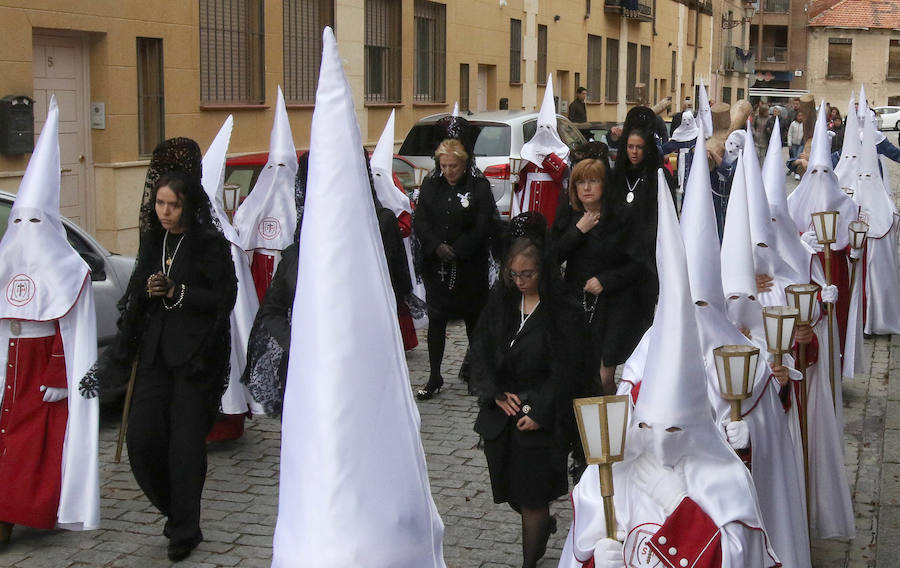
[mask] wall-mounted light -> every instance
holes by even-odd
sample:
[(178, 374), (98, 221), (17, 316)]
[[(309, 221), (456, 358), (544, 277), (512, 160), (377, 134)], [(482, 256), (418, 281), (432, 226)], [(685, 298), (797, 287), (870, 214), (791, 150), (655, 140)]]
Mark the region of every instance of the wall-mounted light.
[(756, 9), (752, 1), (744, 0), (742, 3), (744, 17), (738, 20), (729, 19), (726, 14), (722, 13), (722, 18), (721, 25), (722, 29), (731, 29), (736, 27), (745, 23), (749, 23), (755, 13)]

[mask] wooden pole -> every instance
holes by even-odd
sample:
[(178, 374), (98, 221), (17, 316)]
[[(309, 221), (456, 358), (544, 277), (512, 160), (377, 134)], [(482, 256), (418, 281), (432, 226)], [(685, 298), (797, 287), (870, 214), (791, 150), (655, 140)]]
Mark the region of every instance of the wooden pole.
[(742, 420), (741, 409), (741, 400), (730, 400), (731, 412), (731, 422), (737, 422)]
[(122, 450), (127, 430), (128, 421), (128, 417), (133, 396), (134, 386), (136, 378), (136, 372), (140, 355), (138, 352), (133, 363), (124, 401), (123, 412), (117, 443), (114, 462), (118, 464), (121, 460)]
[(598, 464), (601, 493), (603, 499), (607, 538), (616, 540), (616, 525), (614, 503), (613, 497), (614, 493), (612, 470), (611, 471), (612, 464)]
[[(836, 405), (835, 384), (834, 353), (834, 307), (833, 303), (827, 303), (828, 343), (828, 351), (829, 359), (828, 363), (829, 377), (833, 402), (833, 406)], [(831, 256), (830, 243), (825, 243), (824, 249), (826, 284), (832, 286)]]

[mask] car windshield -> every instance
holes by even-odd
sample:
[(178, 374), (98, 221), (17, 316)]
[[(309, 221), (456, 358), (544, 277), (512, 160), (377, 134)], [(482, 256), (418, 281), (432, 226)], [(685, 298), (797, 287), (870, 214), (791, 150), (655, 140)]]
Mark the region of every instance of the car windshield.
[(1, 241), (7, 229), (9, 215), (11, 210), (12, 204), (5, 201), (1, 201), (0, 204), (0, 239)]
[[(571, 149), (584, 142), (584, 138), (578, 130), (568, 122), (558, 121), (557, 128), (558, 133), (562, 141)], [(536, 132), (537, 124), (536, 119), (523, 123), (523, 141), (526, 143), (531, 140)]]
[[(510, 128), (507, 124), (487, 123), (472, 123), (472, 129), (474, 136), (474, 156), (508, 156), (511, 144), (510, 135)], [(431, 156), (435, 148), (433, 124), (418, 124), (413, 127), (405, 139), (398, 153), (404, 156)]]

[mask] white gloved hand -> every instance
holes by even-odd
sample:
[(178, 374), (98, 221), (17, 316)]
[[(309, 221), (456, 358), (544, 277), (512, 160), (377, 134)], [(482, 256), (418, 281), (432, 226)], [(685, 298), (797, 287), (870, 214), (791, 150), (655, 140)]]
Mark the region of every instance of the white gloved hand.
[(803, 376), (801, 372), (795, 368), (785, 365), (788, 371), (790, 380), (799, 381), (803, 380)]
[(44, 393), (42, 401), (51, 403), (60, 401), (68, 397), (68, 390), (64, 388), (49, 387), (42, 385), (39, 390)]
[(733, 449), (738, 450), (746, 449), (750, 443), (750, 438), (749, 427), (745, 421), (740, 421), (734, 422), (726, 418), (723, 422), (726, 434), (727, 440)]
[(672, 470), (659, 466), (645, 456), (638, 460), (634, 472), (634, 480), (637, 487), (649, 496), (662, 507), (665, 515), (669, 516), (687, 495), (686, 483), (682, 469), (678, 466)]
[(822, 301), (826, 303), (836, 303), (838, 299), (838, 288), (834, 285), (827, 285), (822, 288), (821, 293)]
[(624, 568), (625, 564), (624, 559), (623, 544), (616, 540), (605, 538), (597, 542), (594, 549), (594, 564), (596, 568)]
[(850, 250), (850, 258), (853, 260), (858, 260), (861, 258), (862, 254), (862, 250), (861, 248), (859, 249), (851, 247)]
[(811, 230), (805, 232), (801, 234), (801, 240), (808, 250), (814, 253), (824, 252), (824, 245), (818, 242), (818, 240), (815, 231)]

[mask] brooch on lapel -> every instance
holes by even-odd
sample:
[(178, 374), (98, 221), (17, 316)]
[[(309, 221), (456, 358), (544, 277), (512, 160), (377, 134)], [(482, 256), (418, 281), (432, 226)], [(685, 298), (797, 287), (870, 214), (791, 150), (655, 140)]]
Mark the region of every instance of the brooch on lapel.
[(470, 192), (468, 192), (464, 194), (460, 194), (458, 193), (457, 195), (461, 204), (463, 208), (467, 208), (469, 206), (470, 202), (469, 203)]

